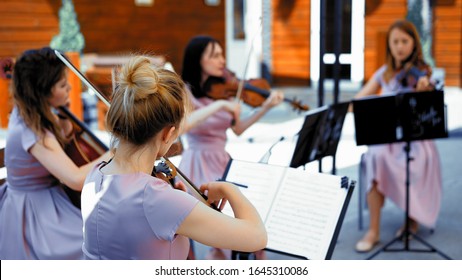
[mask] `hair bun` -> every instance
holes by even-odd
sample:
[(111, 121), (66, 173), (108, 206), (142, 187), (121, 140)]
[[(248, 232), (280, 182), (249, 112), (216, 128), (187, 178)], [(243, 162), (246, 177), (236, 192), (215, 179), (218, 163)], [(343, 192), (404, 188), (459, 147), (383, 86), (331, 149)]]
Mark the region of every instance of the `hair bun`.
[[(142, 100), (146, 98), (151, 94), (157, 93), (158, 89), (158, 75), (156, 71), (153, 67), (149, 58), (145, 56), (135, 56), (128, 61), (122, 68), (121, 72), (119, 76), (119, 88), (123, 91), (124, 95), (130, 95), (129, 99), (133, 99), (135, 101)], [(124, 97), (127, 99), (127, 96)]]

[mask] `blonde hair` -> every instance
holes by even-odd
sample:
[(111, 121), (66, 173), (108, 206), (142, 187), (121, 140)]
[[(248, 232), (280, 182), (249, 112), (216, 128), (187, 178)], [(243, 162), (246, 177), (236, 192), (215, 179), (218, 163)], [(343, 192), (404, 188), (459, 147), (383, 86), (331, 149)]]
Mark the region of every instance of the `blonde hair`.
[(151, 63), (150, 59), (146, 56), (133, 56), (122, 68), (118, 77), (118, 83), (114, 91), (110, 108), (106, 117), (106, 124), (107, 128), (117, 140), (125, 140), (137, 146), (140, 146), (145, 144), (165, 127), (172, 126), (179, 128), (184, 117), (187, 103), (187, 96), (185, 93), (185, 85), (181, 78), (175, 73), (164, 69), (157, 69)]

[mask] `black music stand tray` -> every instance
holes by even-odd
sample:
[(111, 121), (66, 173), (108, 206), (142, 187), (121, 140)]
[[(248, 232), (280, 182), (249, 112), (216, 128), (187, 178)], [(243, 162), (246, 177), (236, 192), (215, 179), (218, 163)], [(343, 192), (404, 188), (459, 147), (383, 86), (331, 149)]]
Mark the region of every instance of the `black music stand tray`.
[(296, 168), (306, 164), (315, 160), (319, 160), (327, 156), (335, 156), (340, 138), (346, 114), (349, 106), (349, 102), (343, 102), (327, 106), (322, 106), (307, 113), (305, 119), (304, 123), (299, 133), (299, 135), (290, 164), (290, 167)]
[[(425, 241), (420, 237), (409, 230), (409, 213), (410, 161), (413, 160), (410, 156), (411, 147), (410, 145), (411, 141), (418, 140), (441, 138), (448, 138), (446, 116), (443, 91), (428, 91), (426, 92), (413, 92), (399, 93), (395, 95), (386, 95), (362, 98), (353, 101), (356, 136), (357, 145), (366, 145), (381, 144), (399, 142), (406, 142), (404, 149), (406, 154), (406, 179), (405, 183), (406, 189), (405, 224), (405, 228), (402, 234), (394, 238), (369, 256), (367, 259), (372, 259), (381, 252), (397, 252), (401, 251), (424, 252), (435, 252), (447, 259), (451, 258)], [(410, 248), (409, 244), (410, 236), (420, 242), (428, 248), (428, 250), (422, 249)], [(404, 240), (404, 244), (403, 248), (389, 248), (394, 242)], [(370, 126), (373, 121), (374, 125)]]

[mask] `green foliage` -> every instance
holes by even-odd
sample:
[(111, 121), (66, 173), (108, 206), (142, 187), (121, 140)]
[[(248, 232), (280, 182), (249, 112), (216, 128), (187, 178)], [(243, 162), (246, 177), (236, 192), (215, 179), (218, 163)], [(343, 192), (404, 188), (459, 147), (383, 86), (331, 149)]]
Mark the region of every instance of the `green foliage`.
[(62, 0), (62, 6), (59, 11), (60, 29), (60, 33), (52, 38), (50, 45), (51, 48), (56, 49), (62, 52), (66, 52), (73, 51), (77, 52), (82, 53), (85, 43), (83, 35), (80, 32), (80, 28), (74, 8), (72, 0)]
[[(435, 63), (432, 57), (432, 36), (429, 29), (428, 31), (424, 26), (424, 16), (426, 20), (431, 22), (431, 12), (427, 14), (422, 13), (423, 9), (423, 0), (408, 0), (408, 11), (406, 17), (406, 19), (414, 24), (416, 28), (421, 40), (422, 50), (424, 56), (424, 60), (432, 67), (435, 67)], [(430, 1), (426, 0), (424, 1)]]

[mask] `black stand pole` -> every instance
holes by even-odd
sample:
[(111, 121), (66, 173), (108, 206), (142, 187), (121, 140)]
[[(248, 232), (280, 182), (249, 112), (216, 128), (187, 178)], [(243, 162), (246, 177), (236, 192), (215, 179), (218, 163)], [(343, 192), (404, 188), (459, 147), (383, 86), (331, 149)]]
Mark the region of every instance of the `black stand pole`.
[[(246, 260), (255, 259), (254, 253), (252, 253), (236, 251), (233, 250), (231, 253), (231, 259), (234, 260)], [(252, 258), (250, 257), (253, 256)]]
[[(410, 145), (410, 141), (407, 141), (404, 149), (406, 154), (406, 195), (405, 218), (405, 229), (401, 234), (390, 241), (367, 258), (369, 260), (373, 258), (377, 255), (382, 252), (398, 252), (402, 251), (413, 252), (424, 252), (428, 253), (433, 252), (437, 253), (446, 259), (450, 260), (451, 258), (425, 241), (421, 238), (415, 234), (410, 231), (409, 226), (410, 226), (409, 219), (409, 205), (410, 197), (409, 193), (410, 181), (410, 161), (413, 160), (410, 156), (410, 152), (411, 148)], [(420, 242), (429, 248), (428, 250), (422, 249), (411, 249), (409, 246), (409, 241), (410, 237), (416, 238), (414, 239)], [(404, 248), (396, 248), (388, 249), (394, 242), (404, 240)]]

